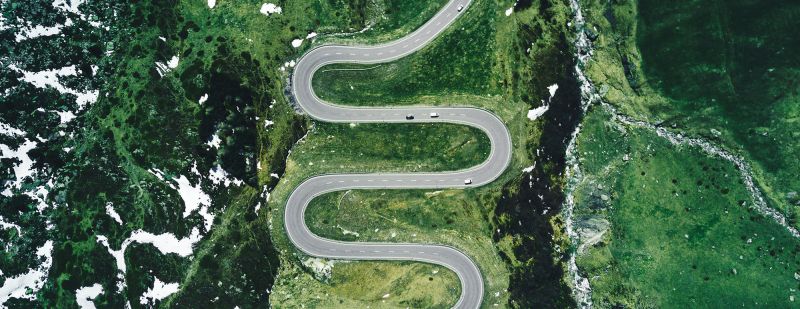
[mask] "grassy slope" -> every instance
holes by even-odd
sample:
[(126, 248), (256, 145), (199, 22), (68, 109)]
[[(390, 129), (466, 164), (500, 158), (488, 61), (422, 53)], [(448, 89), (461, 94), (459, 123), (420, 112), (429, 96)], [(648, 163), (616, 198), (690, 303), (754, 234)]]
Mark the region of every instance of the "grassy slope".
[(635, 4), (627, 3), (605, 6), (590, 0), (590, 18), (600, 30), (596, 61), (589, 69), (594, 80), (607, 91), (606, 99), (627, 114), (672, 126), (687, 133), (704, 137), (743, 155), (753, 167), (756, 179), (771, 206), (783, 212), (798, 226), (797, 215), (800, 210), (800, 199), (790, 193), (800, 191), (800, 180), (794, 176), (800, 172), (800, 166), (795, 159), (798, 155), (798, 114), (797, 74), (800, 67), (797, 36), (786, 35), (784, 29), (796, 27), (798, 6), (777, 1), (757, 4), (744, 1), (728, 1), (709, 5), (695, 1), (672, 3), (645, 1)]
[[(592, 283), (595, 303), (603, 308), (623, 303), (629, 306), (708, 307), (753, 306), (786, 307), (799, 286), (792, 274), (798, 270), (798, 242), (781, 227), (740, 204), (752, 202), (732, 164), (690, 148), (670, 146), (662, 139), (640, 129), (626, 128), (627, 134), (620, 133), (618, 125), (605, 122), (610, 116), (600, 111), (593, 111), (579, 139), (581, 166), (586, 177), (576, 193), (576, 219), (603, 218), (610, 221), (611, 227), (598, 246), (579, 258), (578, 263)], [(777, 171), (762, 166), (759, 152), (771, 152), (770, 161), (777, 153), (789, 158), (798, 150), (785, 131), (793, 122), (791, 85), (777, 80), (792, 71), (790, 57), (761, 56), (756, 62), (775, 60), (776, 76), (765, 74), (764, 63), (749, 63), (740, 58), (753, 52), (751, 44), (762, 44), (743, 35), (745, 27), (758, 32), (779, 25), (757, 17), (732, 19), (749, 24), (729, 26), (730, 11), (718, 7), (728, 4), (668, 3), (640, 2), (641, 8), (632, 3), (609, 4), (585, 0), (583, 8), (591, 25), (599, 31), (594, 58), (587, 71), (606, 101), (618, 107), (623, 113), (654, 122), (661, 120), (678, 130), (698, 135), (730, 148), (742, 150), (756, 170), (756, 178), (773, 204), (792, 214), (784, 195), (796, 177), (784, 176), (797, 167), (791, 162), (772, 161), (784, 168)], [(795, 10), (776, 5), (763, 16), (785, 16)], [(774, 37), (762, 52), (793, 39)], [(746, 77), (751, 85), (742, 87), (736, 79)], [(756, 141), (770, 135), (770, 146)], [(745, 89), (756, 85), (766, 91), (753, 92)], [(647, 10), (637, 21), (636, 11)], [(621, 160), (625, 153), (630, 153), (630, 161)], [(741, 45), (726, 46), (731, 40)], [(776, 96), (771, 99), (763, 98), (768, 93)], [(783, 36), (780, 30), (770, 36)], [(721, 131), (717, 137), (710, 129)], [(740, 66), (739, 73), (730, 66)], [(602, 195), (611, 199), (603, 203)], [(744, 48), (741, 53), (730, 50)]]
[[(408, 103), (466, 105), (480, 106), (496, 112), (508, 124), (515, 142), (514, 161), (508, 172), (496, 183), (481, 189), (466, 191), (445, 191), (452, 197), (430, 200), (422, 191), (350, 192), (370, 201), (378, 195), (387, 194), (381, 198), (388, 204), (404, 208), (395, 214), (398, 218), (418, 217), (419, 206), (431, 204), (442, 211), (449, 209), (465, 209), (451, 214), (450, 222), (470, 222), (479, 218), (488, 219), (501, 194), (502, 185), (519, 177), (521, 168), (526, 165), (528, 139), (539, 135), (530, 136), (531, 122), (524, 118), (529, 105), (520, 100), (521, 93), (546, 98), (546, 87), (554, 82), (550, 80), (535, 91), (527, 89), (528, 84), (518, 76), (514, 57), (527, 47), (516, 43), (517, 19), (528, 20), (535, 16), (535, 11), (527, 11), (508, 19), (502, 14), (506, 6), (487, 1), (477, 1), (465, 16), (432, 45), (408, 58), (388, 65), (403, 67), (403, 72), (408, 72), (407, 67), (420, 67), (431, 64), (430, 68), (413, 73), (421, 81), (431, 81), (431, 86), (409, 94), (403, 98)], [(481, 266), (487, 279), (486, 306), (508, 303), (508, 294), (503, 291), (507, 288), (508, 272), (489, 242), (491, 235), (489, 225), (475, 221), (461, 230), (464, 239), (454, 239), (444, 219), (443, 229), (424, 226), (426, 222), (401, 220), (395, 227), (403, 237), (416, 233), (419, 240), (451, 244), (465, 248), (469, 255), (482, 259)], [(311, 169), (305, 164), (301, 170), (296, 167), (309, 157), (307, 143), (316, 143), (313, 135), (297, 146), (290, 157), (287, 173), (272, 195), (271, 207), (281, 209), (287, 195), (302, 178), (325, 171), (340, 172), (351, 170), (378, 170), (367, 167), (373, 164), (364, 158), (329, 169)], [(336, 287), (321, 285), (297, 268), (287, 266), (280, 278), (294, 278), (280, 281), (272, 298), (285, 306), (311, 299), (312, 295), (324, 294), (341, 295), (345, 293)], [(344, 213), (332, 212), (334, 206), (324, 202), (342, 193), (334, 193), (314, 203), (313, 215), (323, 221), (332, 222), (340, 218), (349, 224), (344, 229), (364, 231), (363, 237), (391, 240), (391, 234), (368, 232), (375, 230), (366, 221), (353, 218), (350, 212)], [(375, 84), (373, 76), (348, 76), (352, 81), (365, 85), (401, 85), (412, 87), (398, 80), (385, 80)], [(395, 92), (381, 97), (381, 104), (394, 104), (398, 102)], [(376, 208), (367, 214), (368, 218), (376, 218), (384, 214), (385, 208)], [(380, 165), (380, 170), (392, 169), (402, 163), (395, 160)], [(282, 223), (280, 211), (275, 211), (272, 217), (274, 227)], [(453, 48), (463, 51), (451, 57), (441, 57)], [(354, 302), (350, 299), (341, 299), (346, 305), (379, 303)], [(342, 96), (343, 100), (336, 103), (353, 104), (349, 96)], [(455, 74), (451, 77), (443, 77), (436, 69)], [(307, 290), (300, 296), (295, 292), (301, 285)], [(504, 86), (512, 83), (521, 90), (515, 91)], [(376, 134), (371, 140), (382, 140), (387, 137)], [(335, 231), (328, 227), (329, 236), (336, 236)], [(469, 201), (459, 205), (452, 203), (460, 200)], [(281, 234), (275, 242), (286, 241)], [(332, 303), (314, 300), (319, 305)], [(467, 79), (469, 83), (460, 83), (458, 79)], [(441, 153), (437, 150), (432, 157), (437, 158)], [(512, 251), (506, 251), (505, 256), (513, 255)], [(465, 71), (476, 72), (466, 76)], [(333, 276), (337, 276), (336, 265)]]
[[(576, 217), (578, 224), (589, 218), (604, 218), (612, 225), (600, 242), (577, 261), (592, 283), (594, 300), (599, 307), (610, 307), (619, 304), (638, 307), (714, 307), (753, 306), (782, 307), (791, 305), (789, 297), (797, 294), (798, 283), (794, 276), (800, 267), (800, 243), (783, 228), (748, 207), (749, 194), (744, 188), (733, 164), (706, 155), (696, 148), (673, 145), (645, 130), (604, 122), (610, 116), (599, 110), (590, 113), (578, 142), (578, 150), (586, 158), (581, 164), (585, 177), (576, 191)], [(630, 160), (622, 160), (627, 153)]]
[[(302, 121), (283, 100), (279, 68), (284, 60), (299, 53), (290, 44), (292, 39), (305, 37), (309, 31), (340, 32), (363, 27), (367, 21), (361, 16), (378, 2), (320, 1), (290, 1), (283, 5), (283, 14), (263, 15), (259, 13), (260, 2), (219, 1), (212, 10), (203, 2), (121, 4), (124, 19), (113, 25), (116, 37), (104, 41), (115, 49), (107, 58), (114, 61), (100, 68), (107, 79), (108, 95), (87, 110), (86, 130), (76, 137), (75, 154), (84, 160), (74, 164), (75, 174), (65, 196), (70, 207), (61, 207), (53, 220), (64, 239), (57, 239), (51, 276), (54, 285), (48, 285), (45, 298), (58, 306), (73, 307), (75, 288), (100, 282), (106, 292), (97, 298), (97, 305), (122, 307), (126, 301), (115, 289), (116, 268), (106, 249), (96, 241), (95, 235), (107, 235), (115, 249), (133, 230), (140, 229), (155, 233), (171, 232), (180, 238), (188, 236), (192, 226), (202, 226), (202, 218), (195, 214), (183, 219), (183, 203), (177, 193), (146, 171), (154, 167), (164, 170), (168, 175), (188, 175), (193, 185), (202, 181), (202, 188), (212, 196), (215, 225), (195, 250), (193, 258), (164, 257), (149, 245), (132, 245), (126, 253), (128, 290), (123, 293), (133, 306), (139, 306), (139, 295), (152, 285), (155, 276), (166, 282), (178, 282), (183, 290), (156, 304), (161, 306), (194, 307), (207, 305), (252, 307), (265, 305), (279, 261), (270, 239), (267, 216), (256, 217), (254, 206), (262, 204), (261, 187), (275, 185), (271, 172), (282, 173), (288, 149), (304, 130)], [(244, 174), (235, 175), (253, 185), (230, 190), (214, 186), (193, 176), (194, 163), (202, 174), (217, 163), (218, 153), (253, 154)], [(238, 134), (223, 135), (223, 149), (218, 152), (205, 146), (212, 128), (224, 122)], [(179, 66), (161, 78), (154, 68), (155, 61), (165, 62), (175, 55), (180, 56)], [(126, 224), (119, 226), (105, 214), (105, 206), (111, 202)], [(223, 105), (220, 101), (246, 94), (244, 106)], [(381, 18), (392, 20), (405, 11), (387, 11)], [(410, 4), (427, 5), (424, 1), (405, 1), (400, 9), (410, 9)], [(207, 103), (198, 106), (197, 101), (203, 93), (212, 94)], [(229, 120), (247, 117), (243, 127)], [(263, 168), (255, 172), (256, 159)], [(266, 119), (275, 123), (268, 127), (263, 124)], [(388, 5), (397, 9), (397, 0)]]
[[(489, 109), (499, 115), (510, 128), (515, 147), (513, 164), (500, 180), (489, 186), (470, 191), (448, 190), (437, 194), (423, 191), (353, 191), (339, 204), (342, 193), (333, 193), (313, 202), (310, 224), (321, 234), (337, 238), (350, 239), (342, 230), (359, 231), (359, 239), (393, 240), (402, 239), (451, 244), (463, 249), (478, 260), (488, 284), (485, 306), (530, 306), (568, 303), (569, 295), (558, 275), (542, 279), (541, 275), (560, 274), (552, 263), (543, 263), (542, 259), (559, 259), (546, 232), (553, 236), (553, 228), (559, 221), (555, 216), (528, 223), (527, 218), (517, 217), (513, 209), (524, 211), (531, 199), (518, 191), (527, 190), (528, 180), (522, 180), (521, 171), (542, 142), (552, 142), (554, 156), (558, 156), (558, 145), (572, 131), (566, 124), (573, 120), (555, 118), (547, 128), (565, 133), (552, 132), (552, 138), (541, 137), (542, 124), (525, 119), (525, 112), (547, 98), (547, 87), (557, 82), (570, 82), (571, 64), (562, 61), (568, 43), (563, 31), (569, 17), (569, 8), (566, 2), (521, 3), (510, 18), (503, 13), (513, 2), (476, 1), (466, 15), (432, 45), (403, 60), (380, 66), (368, 74), (330, 71), (314, 78), (318, 93), (336, 103), (356, 105), (387, 105), (408, 104), (477, 106)], [(343, 290), (319, 285), (307, 275), (294, 268), (287, 268), (280, 277), (289, 278), (279, 284), (272, 299), (281, 299), (286, 306), (313, 298), (292, 293), (302, 286), (307, 289), (302, 295), (343, 295)], [(316, 174), (305, 165), (302, 170), (295, 168), (306, 154), (297, 154), (306, 145), (300, 144), (290, 157), (289, 172), (273, 193), (272, 207), (282, 207), (287, 194), (304, 177), (295, 173)], [(541, 177), (552, 177), (558, 183), (560, 170), (543, 158)], [(364, 210), (363, 217), (352, 211), (336, 211), (334, 207), (346, 204)], [(369, 161), (359, 160), (335, 170), (361, 169)], [(515, 229), (521, 221), (540, 227), (528, 232)], [(513, 275), (515, 300), (505, 292)], [(274, 225), (283, 224), (278, 210), (272, 217)], [(496, 214), (494, 207), (504, 198), (504, 211)], [(317, 305), (329, 305), (338, 301), (312, 300)], [(569, 89), (563, 100), (576, 100)], [(497, 242), (498, 249), (493, 249), (489, 239)], [(382, 169), (391, 168), (394, 164), (383, 164)], [(344, 306), (355, 304), (344, 298)], [(513, 267), (515, 274), (509, 274), (507, 267)], [(537, 244), (530, 244), (528, 239), (536, 239)], [(453, 237), (456, 229), (462, 237)], [(503, 228), (495, 234), (494, 227)]]
[[(315, 129), (311, 130), (305, 140), (296, 146), (287, 163), (287, 172), (272, 195), (270, 205), (282, 210), (287, 193), (303, 179), (318, 174), (329, 172), (352, 172), (453, 170), (475, 165), (483, 161), (488, 153), (488, 139), (476, 129), (453, 125), (400, 125), (362, 124), (358, 125), (315, 123)], [(459, 295), (457, 279), (452, 272), (436, 266), (417, 263), (375, 262), (335, 263), (331, 277), (323, 282), (313, 278), (309, 269), (298, 267), (296, 258), (284, 255), (293, 264), (285, 264), (280, 278), (293, 278), (279, 281), (271, 298), (276, 307), (290, 307), (300, 304), (328, 307), (398, 306), (449, 307)], [(370, 32), (354, 37), (359, 41), (371, 41), (384, 37)], [(277, 228), (276, 224), (282, 224), (282, 211), (274, 211), (272, 215), (274, 232)], [(426, 20), (429, 16), (414, 15), (411, 24)], [(286, 247), (292, 254), (297, 250), (286, 242)], [(409, 9), (409, 4), (402, 4), (399, 8)], [(276, 238), (285, 242), (285, 236), (281, 235)], [(428, 9), (424, 11), (431, 15), (435, 10)], [(385, 299), (381, 297), (387, 293), (392, 295)], [(322, 36), (321, 41), (332, 40)], [(316, 295), (329, 295), (320, 299)]]

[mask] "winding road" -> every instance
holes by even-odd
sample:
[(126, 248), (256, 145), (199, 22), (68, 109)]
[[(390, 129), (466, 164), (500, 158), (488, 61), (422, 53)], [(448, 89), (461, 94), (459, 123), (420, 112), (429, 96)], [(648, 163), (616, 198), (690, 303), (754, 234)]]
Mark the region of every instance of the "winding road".
[[(381, 63), (399, 59), (420, 49), (437, 37), (459, 16), (465, 12), (471, 0), (451, 0), (430, 20), (414, 32), (398, 40), (376, 46), (347, 46), (325, 45), (312, 49), (299, 60), (292, 76), (292, 93), (298, 105), (311, 117), (326, 122), (365, 123), (371, 122), (400, 123), (446, 122), (472, 126), (480, 129), (488, 135), (491, 143), (491, 150), (488, 159), (477, 166), (453, 172), (419, 173), (333, 174), (310, 178), (295, 188), (288, 199), (284, 218), (288, 237), (299, 249), (309, 255), (332, 259), (373, 260), (413, 260), (441, 265), (454, 271), (460, 280), (462, 293), (455, 308), (480, 308), (484, 292), (484, 284), (479, 268), (467, 255), (452, 247), (440, 245), (397, 243), (345, 242), (322, 238), (312, 233), (305, 223), (305, 210), (313, 198), (328, 192), (353, 189), (399, 189), (422, 188), (426, 189), (475, 187), (489, 183), (501, 175), (511, 161), (511, 140), (508, 129), (498, 117), (487, 111), (476, 108), (436, 107), (373, 108), (351, 107), (331, 104), (318, 98), (312, 88), (312, 77), (317, 70), (326, 65), (334, 63)], [(407, 114), (414, 114), (414, 119), (406, 119)], [(437, 113), (439, 117), (432, 117), (430, 113)]]

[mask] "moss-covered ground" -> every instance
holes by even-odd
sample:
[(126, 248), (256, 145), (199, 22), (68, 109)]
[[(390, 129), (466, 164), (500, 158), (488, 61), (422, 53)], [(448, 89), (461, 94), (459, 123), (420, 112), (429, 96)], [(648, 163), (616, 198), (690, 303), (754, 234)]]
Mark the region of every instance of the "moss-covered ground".
[(608, 102), (618, 107), (623, 113), (674, 128), (688, 134), (705, 138), (745, 157), (753, 168), (756, 181), (771, 206), (785, 214), (794, 226), (800, 226), (797, 217), (800, 210), (800, 178), (794, 176), (800, 173), (798, 135), (800, 131), (797, 120), (799, 114), (797, 73), (800, 66), (800, 40), (786, 31), (797, 26), (798, 4), (778, 1), (736, 1), (716, 2), (694, 1), (662, 2), (658, 1), (620, 2), (613, 4), (601, 4), (596, 1), (586, 1), (591, 26), (596, 27), (598, 35), (595, 62), (589, 66), (588, 71)]
[[(604, 121), (611, 117), (598, 107), (586, 120), (578, 142), (578, 151), (584, 159), (580, 165), (585, 176), (576, 190), (576, 227), (594, 230), (583, 238), (588, 242), (592, 237), (595, 244), (579, 257), (578, 264), (592, 284), (594, 305), (601, 307), (629, 306), (634, 307), (791, 307), (791, 298), (797, 297), (798, 281), (794, 276), (800, 269), (800, 243), (784, 227), (761, 215), (752, 206), (752, 199), (742, 184), (739, 172), (732, 163), (707, 154), (697, 147), (677, 146), (645, 129)], [(591, 228), (598, 220), (610, 223), (610, 228)]]
[[(32, 300), (12, 298), (0, 306), (74, 308), (77, 289), (99, 283), (104, 290), (94, 301), (98, 307), (235, 307), (248, 308), (269, 306), (269, 297), (286, 247), (274, 247), (267, 214), (254, 211), (265, 203), (263, 193), (278, 182), (271, 174), (283, 174), (289, 149), (306, 132), (308, 123), (291, 109), (283, 95), (284, 63), (295, 58), (312, 43), (308, 40), (298, 49), (290, 43), (313, 32), (320, 34), (354, 32), (371, 25), (362, 37), (399, 37), (434, 13), (440, 4), (433, 1), (281, 1), (281, 14), (260, 14), (261, 1), (217, 1), (212, 9), (206, 1), (159, 1), (129, 2), (92, 0), (67, 2), (76, 8), (58, 8), (49, 2), (0, 2), (3, 24), (0, 34), (2, 102), (1, 122), (23, 132), (18, 136), (2, 134), (2, 144), (16, 150), (27, 140), (40, 141), (36, 148), (28, 152), (37, 170), (9, 195), (0, 195), (0, 218), (20, 226), (20, 230), (3, 227), (1, 236), (4, 249), (0, 262), (4, 278), (18, 275), (43, 263), (35, 252), (47, 241), (53, 240), (52, 265), (41, 291), (31, 291)], [(414, 137), (421, 139), (447, 131), (457, 138), (433, 145), (450, 151), (450, 157), (419, 162), (423, 168), (448, 169), (485, 159), (485, 137), (467, 129), (446, 127), (415, 130)], [(108, 250), (97, 240), (105, 235), (114, 251), (136, 230), (157, 234), (168, 233), (185, 240), (196, 227), (202, 237), (189, 257), (161, 253), (151, 244), (132, 243), (123, 253), (127, 268), (123, 283), (116, 278), (120, 271)], [(82, 91), (97, 90), (98, 100), (80, 110), (74, 95), (24, 82), (22, 74), (9, 68), (12, 62), (18, 69), (33, 72), (75, 66), (76, 75), (55, 78), (67, 88)], [(166, 179), (186, 176), (191, 184), (209, 195), (209, 213), (216, 215), (209, 230), (197, 210), (184, 217), (185, 203), (174, 187), (153, 175), (154, 168), (164, 172)], [(319, 132), (335, 132), (339, 138), (366, 138), (364, 131), (372, 129), (381, 134), (401, 136), (405, 133), (383, 126), (351, 128), (319, 125)], [(377, 148), (364, 149), (365, 155), (392, 157), (394, 152), (413, 157), (425, 152), (417, 145), (386, 142)], [(180, 290), (164, 299), (140, 304), (141, 295), (153, 286), (155, 279), (179, 285)], [(42, 36), (17, 42), (16, 35), (36, 25), (48, 27), (61, 24), (60, 34)], [(210, 170), (218, 165), (243, 184), (229, 187), (210, 180)], [(13, 167), (21, 162), (3, 157), (2, 182), (17, 180)], [(451, 280), (443, 271), (434, 281), (395, 282), (399, 284), (426, 286), (420, 291), (434, 290), (438, 280)], [(429, 273), (435, 270), (431, 265), (399, 265), (410, 273)], [(78, 117), (61, 125), (58, 112), (72, 112)], [(342, 286), (352, 286), (351, 277), (333, 276)], [(344, 139), (326, 145), (341, 147), (352, 146)], [(109, 215), (108, 207), (118, 213), (121, 224)], [(26, 195), (41, 185), (46, 193)], [(219, 146), (208, 146), (213, 136), (220, 138)], [(387, 266), (380, 265), (373, 266), (373, 273)], [(176, 67), (166, 66), (175, 57)], [(365, 267), (344, 265), (341, 269)]]
[[(593, 303), (598, 307), (793, 307), (798, 289), (800, 241), (772, 219), (763, 216), (753, 207), (753, 199), (743, 183), (741, 171), (731, 162), (695, 147), (670, 144), (668, 140), (642, 127), (628, 126), (612, 120), (610, 111), (596, 105), (583, 124), (576, 151), (583, 175), (575, 191), (575, 225), (581, 237), (577, 261), (581, 274), (591, 282)], [(796, 182), (796, 124), (796, 78), (791, 77), (797, 69), (797, 37), (784, 34), (792, 25), (797, 9), (793, 4), (739, 1), (715, 2), (693, 1), (664, 2), (652, 1), (581, 1), (590, 33), (594, 38), (594, 56), (586, 70), (604, 101), (615, 107), (616, 112), (663, 127), (679, 134), (701, 138), (745, 159), (752, 168), (757, 187), (767, 197), (769, 206), (781, 211), (797, 227)]]
[[(529, 206), (528, 181), (522, 173), (540, 149), (542, 156), (536, 175), (553, 179), (554, 185), (543, 184), (540, 189), (549, 192), (558, 186), (561, 165), (547, 162), (563, 153), (564, 142), (577, 118), (570, 114), (577, 101), (576, 88), (570, 87), (572, 66), (567, 28), (570, 10), (566, 1), (520, 1), (509, 17), (504, 12), (515, 4), (510, 1), (477, 0), (450, 29), (424, 49), (401, 60), (376, 66), (334, 65), (321, 69), (314, 78), (315, 89), (322, 98), (338, 104), (369, 106), (418, 104), (425, 105), (478, 106), (498, 114), (510, 129), (514, 144), (512, 165), (498, 181), (485, 187), (472, 190), (427, 191), (423, 190), (350, 191), (330, 193), (313, 201), (306, 220), (314, 231), (326, 237), (345, 240), (407, 241), (453, 245), (477, 260), (487, 284), (484, 306), (529, 307), (571, 303), (569, 292), (562, 280), (560, 260), (564, 253), (554, 248), (552, 238), (560, 238), (556, 208), (540, 220), (527, 215)], [(420, 126), (389, 125), (366, 129), (357, 135), (364, 142), (337, 137), (361, 126), (317, 124), (319, 132), (330, 130), (329, 136), (311, 131), (306, 139), (296, 145), (288, 159), (286, 172), (270, 197), (272, 230), (276, 232), (283, 223), (281, 210), (290, 191), (305, 178), (325, 172), (377, 171), (420, 171), (469, 167), (481, 152), (470, 141), (483, 138), (464, 134), (465, 128), (457, 126), (441, 127), (441, 135), (423, 134), (424, 140), (416, 141), (412, 137)], [(276, 305), (288, 307), (310, 302), (332, 306), (384, 306), (383, 299), (345, 298), (355, 286), (329, 284), (339, 276), (357, 276), (335, 262), (328, 282), (297, 264), (309, 259), (290, 245), (283, 234), (276, 233), (274, 238), (290, 263), (284, 263), (272, 297)], [(535, 121), (526, 118), (527, 109), (539, 106), (549, 97), (547, 87), (557, 83), (565, 86), (552, 102), (558, 115)], [(414, 263), (352, 262), (344, 265), (382, 265), (389, 274), (403, 274), (404, 280), (420, 280), (411, 268)], [(359, 294), (379, 295), (393, 276), (368, 278)], [(413, 297), (432, 297), (431, 304), (450, 305), (456, 291), (436, 289)], [(414, 153), (391, 153), (379, 149), (394, 144), (433, 145)], [(340, 149), (341, 141), (376, 149), (367, 152)], [(465, 145), (456, 140), (470, 140), (467, 149), (462, 146), (454, 152), (437, 145)], [(546, 201), (558, 204), (558, 194), (548, 195)], [(324, 294), (335, 301), (315, 300)], [(384, 293), (402, 295), (400, 289)], [(449, 286), (457, 286), (457, 281), (447, 281)], [(552, 133), (543, 138), (543, 130)], [(502, 210), (495, 209), (502, 202)]]

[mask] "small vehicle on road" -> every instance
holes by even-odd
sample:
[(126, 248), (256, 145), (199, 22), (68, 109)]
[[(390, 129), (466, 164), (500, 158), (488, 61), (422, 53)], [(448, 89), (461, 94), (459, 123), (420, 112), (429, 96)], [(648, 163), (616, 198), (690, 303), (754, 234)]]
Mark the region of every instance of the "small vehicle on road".
[(464, 6), (463, 4), (459, 4), (457, 8), (457, 11), (460, 12), (463, 10)]
[(430, 115), (431, 118), (438, 118), (439, 116), (440, 115), (436, 112), (431, 112)]
[(413, 114), (409, 114), (405, 116), (406, 120), (412, 120), (414, 119), (414, 115)]
[(465, 180), (464, 183), (466, 185), (468, 185), (472, 184), (472, 180), (473, 179), (469, 178)]

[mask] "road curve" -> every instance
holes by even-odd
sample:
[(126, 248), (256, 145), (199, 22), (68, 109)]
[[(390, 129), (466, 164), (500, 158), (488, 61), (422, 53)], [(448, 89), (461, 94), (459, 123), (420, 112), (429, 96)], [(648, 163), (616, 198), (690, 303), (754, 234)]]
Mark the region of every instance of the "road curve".
[[(507, 128), (497, 116), (485, 110), (473, 108), (439, 107), (367, 108), (336, 105), (323, 101), (316, 96), (312, 88), (312, 77), (317, 70), (326, 65), (334, 63), (381, 63), (399, 59), (420, 49), (433, 40), (466, 10), (472, 0), (451, 0), (430, 20), (417, 30), (403, 38), (383, 44), (372, 46), (350, 46), (324, 45), (310, 50), (299, 61), (292, 76), (292, 93), (297, 104), (311, 117), (326, 122), (366, 123), (370, 122), (395, 123), (445, 122), (467, 125), (481, 129), (488, 137), (491, 143), (491, 150), (488, 159), (477, 166), (453, 172), (418, 173), (333, 174), (314, 177), (302, 182), (289, 196), (285, 212), (285, 225), (288, 237), (299, 249), (309, 255), (333, 259), (374, 260), (412, 260), (442, 265), (457, 273), (463, 291), (455, 308), (480, 308), (484, 292), (484, 285), (480, 270), (470, 258), (455, 248), (440, 245), (397, 243), (345, 242), (322, 238), (312, 233), (305, 223), (305, 210), (313, 198), (328, 192), (353, 189), (467, 188), (484, 185), (498, 178), (509, 164), (511, 157), (511, 139)], [(408, 114), (416, 116), (411, 120), (405, 119)], [(431, 117), (430, 113), (438, 113), (438, 118)], [(464, 9), (458, 12), (459, 5), (463, 5)], [(467, 179), (471, 180), (471, 184), (464, 184)]]

